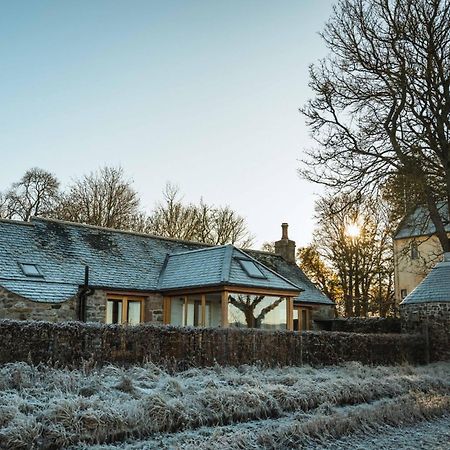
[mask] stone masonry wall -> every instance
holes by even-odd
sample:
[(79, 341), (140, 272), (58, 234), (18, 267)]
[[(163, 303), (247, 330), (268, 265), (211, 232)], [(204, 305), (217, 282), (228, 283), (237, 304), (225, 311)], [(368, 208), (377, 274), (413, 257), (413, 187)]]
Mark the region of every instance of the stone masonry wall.
[[(106, 309), (107, 295), (106, 291), (97, 289), (92, 296), (87, 297), (87, 305), (86, 309), (87, 319), (88, 322), (97, 322), (104, 323), (106, 318)], [(149, 322), (153, 324), (163, 324), (163, 297), (159, 294), (150, 294), (143, 297), (145, 298), (144, 305), (144, 322)], [(137, 297), (142, 297), (142, 294), (136, 294)], [(116, 292), (117, 295), (120, 295), (120, 292)]]
[(359, 361), (365, 364), (385, 364), (424, 363), (425, 344), (423, 336), (408, 334), (359, 334), (355, 333), (270, 331), (250, 329), (199, 328), (166, 326), (143, 324), (136, 326), (107, 325), (96, 323), (68, 322), (64, 323), (0, 320), (0, 334), (2, 341), (0, 348), (0, 364), (15, 361), (50, 362), (77, 366), (87, 360), (100, 364), (110, 363), (133, 364), (149, 361), (159, 365), (168, 365), (176, 370), (194, 366), (198, 367), (211, 366), (217, 363), (223, 365), (262, 364), (268, 366), (310, 364), (314, 366), (336, 364), (345, 361)]
[(335, 309), (334, 305), (313, 305), (312, 310), (312, 320), (327, 320), (334, 319), (335, 315)]
[(0, 287), (0, 319), (29, 320), (43, 320), (51, 322), (58, 322), (76, 319), (76, 308), (74, 299), (60, 303), (35, 302), (24, 298), (5, 289)]
[(97, 322), (104, 323), (106, 318), (106, 303), (107, 299), (106, 296), (106, 292), (102, 290), (95, 290), (93, 295), (86, 297), (86, 322)]
[(429, 355), (430, 361), (446, 360), (450, 360), (450, 302), (431, 302), (429, 303), (406, 304), (400, 306), (402, 331), (410, 333), (423, 333), (427, 336), (429, 343)]
[[(0, 287), (0, 319), (25, 320), (37, 320), (53, 322), (71, 321), (77, 319), (77, 311), (78, 299), (75, 297), (64, 302), (58, 303), (48, 303), (31, 301)], [(93, 295), (87, 297), (86, 310), (86, 318), (87, 322), (97, 322), (104, 323), (106, 318), (106, 309), (107, 293), (103, 290), (94, 290)], [(150, 294), (145, 296), (144, 309), (144, 321), (154, 324), (163, 324), (163, 297), (158, 294)]]
[(145, 321), (154, 324), (163, 324), (163, 296), (159, 294), (151, 294), (146, 297), (145, 304)]

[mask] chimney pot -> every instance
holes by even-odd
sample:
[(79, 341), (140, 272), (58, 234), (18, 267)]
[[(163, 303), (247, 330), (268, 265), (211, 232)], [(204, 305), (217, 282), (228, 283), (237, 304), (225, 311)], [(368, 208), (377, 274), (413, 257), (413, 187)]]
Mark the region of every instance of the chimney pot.
[(288, 240), (288, 223), (282, 223), (282, 239)]

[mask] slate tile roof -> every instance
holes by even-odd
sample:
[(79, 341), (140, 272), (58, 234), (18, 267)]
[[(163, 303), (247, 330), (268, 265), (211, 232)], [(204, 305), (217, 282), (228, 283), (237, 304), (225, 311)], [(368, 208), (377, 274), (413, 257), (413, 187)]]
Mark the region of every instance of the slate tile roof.
[(433, 302), (450, 302), (450, 253), (445, 253), (443, 261), (437, 264), (415, 289), (408, 295), (404, 299), (400, 304), (424, 303)]
[[(427, 208), (423, 206), (418, 206), (414, 211), (409, 214), (401, 221), (394, 234), (394, 239), (399, 239), (412, 237), (427, 236), (434, 234), (436, 231), (435, 227), (431, 220)], [(448, 208), (446, 202), (440, 202), (438, 205), (438, 209), (442, 218), (448, 217)], [(446, 231), (450, 233), (450, 222), (445, 227)]]
[(294, 299), (294, 303), (306, 303), (330, 305), (331, 307), (335, 303), (319, 290), (296, 264), (292, 264), (287, 262), (279, 255), (267, 252), (252, 250), (247, 250), (246, 252), (265, 265), (303, 289), (304, 290), (298, 297)]
[[(300, 287), (289, 281), (265, 266), (244, 252), (231, 245), (226, 245), (179, 253), (174, 253), (169, 255), (162, 271), (158, 288), (162, 290), (224, 285), (295, 291), (301, 291)], [(257, 278), (251, 276), (242, 267), (239, 260), (245, 260), (255, 264), (262, 276)]]
[[(75, 294), (84, 281), (84, 266), (88, 264), (90, 271), (90, 286), (121, 290), (158, 291), (159, 278), (168, 254), (188, 252), (199, 249), (216, 248), (203, 244), (79, 224), (54, 220), (36, 218), (30, 223), (0, 220), (0, 285), (29, 299), (42, 302), (60, 302), (66, 300)], [(333, 304), (306, 277), (298, 267), (288, 264), (281, 256), (255, 251), (246, 251), (249, 255), (305, 291), (301, 296), (302, 302)], [(36, 264), (43, 275), (43, 279), (33, 279), (25, 275), (20, 268), (20, 263)], [(207, 273), (202, 274), (203, 268), (197, 265), (198, 275), (206, 279)]]

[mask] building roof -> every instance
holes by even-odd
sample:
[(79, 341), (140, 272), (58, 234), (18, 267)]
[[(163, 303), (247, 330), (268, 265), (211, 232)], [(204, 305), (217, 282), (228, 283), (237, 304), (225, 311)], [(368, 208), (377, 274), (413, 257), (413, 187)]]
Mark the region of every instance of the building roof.
[(405, 304), (437, 302), (450, 302), (450, 253), (445, 253), (443, 261), (435, 265), (431, 271), (411, 293), (405, 297), (401, 304)]
[(270, 289), (285, 291), (301, 291), (302, 289), (256, 260), (243, 251), (236, 248), (232, 245), (225, 245), (178, 253), (168, 255), (159, 280), (158, 288), (163, 291), (172, 289), (191, 288), (220, 285)]
[[(394, 239), (400, 239), (414, 237), (433, 235), (436, 231), (434, 224), (432, 223), (428, 209), (424, 206), (418, 206), (401, 221), (394, 234)], [(448, 217), (448, 207), (446, 202), (439, 202), (437, 206), (440, 214), (443, 218)], [(446, 231), (450, 233), (450, 222), (445, 225)]]
[(315, 284), (308, 278), (298, 265), (286, 262), (281, 256), (273, 253), (253, 250), (246, 250), (247, 253), (273, 270), (303, 289), (305, 290), (298, 297), (294, 299), (294, 302), (299, 303), (321, 304), (334, 305), (334, 302), (331, 300), (317, 288)]
[[(92, 287), (116, 290), (147, 291), (159, 292), (160, 275), (165, 263), (167, 272), (169, 260), (177, 261), (175, 254), (192, 253), (184, 259), (193, 258), (192, 251), (202, 249), (216, 249), (220, 253), (222, 247), (214, 247), (204, 244), (159, 237), (146, 234), (123, 231), (49, 219), (34, 218), (30, 223), (15, 221), (0, 220), (0, 286), (31, 300), (42, 302), (62, 302), (75, 295), (79, 287), (84, 281), (84, 266), (89, 266), (90, 274), (89, 283)], [(247, 251), (246, 253), (296, 286), (305, 290), (305, 298), (301, 295), (303, 302), (334, 304), (305, 277), (302, 271), (293, 267), (277, 255), (263, 252)], [(21, 264), (30, 264), (36, 266), (41, 275), (32, 277), (25, 275)], [(197, 275), (201, 277), (202, 267), (197, 265)], [(212, 251), (209, 255), (214, 256), (216, 252)], [(208, 268), (213, 267), (213, 260)]]

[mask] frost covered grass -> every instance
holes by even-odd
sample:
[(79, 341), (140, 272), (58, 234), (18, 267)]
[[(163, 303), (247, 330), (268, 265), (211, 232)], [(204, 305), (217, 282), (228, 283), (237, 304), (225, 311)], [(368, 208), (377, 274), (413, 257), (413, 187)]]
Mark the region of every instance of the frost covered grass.
[(326, 439), (338, 439), (350, 433), (373, 430), (377, 426), (401, 426), (450, 414), (450, 363), (440, 363), (419, 367), (402, 366), (390, 367), (379, 366), (371, 367), (355, 363), (317, 369), (305, 366), (271, 369), (246, 366), (235, 368), (218, 366), (206, 369), (192, 369), (177, 373), (170, 373), (151, 364), (126, 368), (111, 366), (73, 370), (15, 363), (0, 366), (0, 448), (16, 449), (27, 448), (166, 448), (281, 448), (297, 447), (312, 441), (319, 443)]

